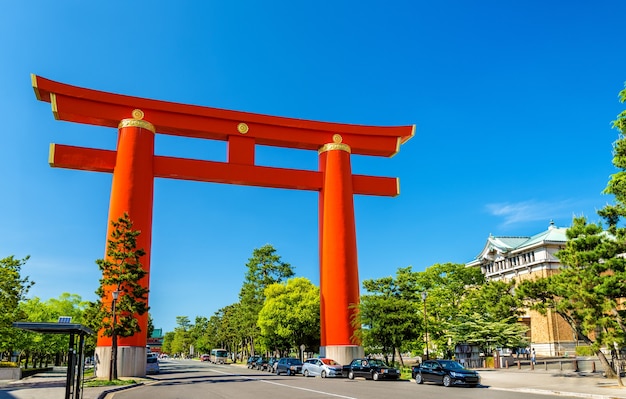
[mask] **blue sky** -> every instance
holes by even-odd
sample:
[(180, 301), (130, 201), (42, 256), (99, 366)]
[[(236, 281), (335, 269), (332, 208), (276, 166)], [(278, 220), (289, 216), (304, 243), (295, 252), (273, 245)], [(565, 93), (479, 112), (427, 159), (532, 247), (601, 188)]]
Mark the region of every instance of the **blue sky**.
[[(570, 226), (573, 214), (598, 221), (595, 211), (613, 198), (600, 194), (612, 172), (611, 147), (617, 136), (610, 123), (624, 107), (616, 97), (626, 81), (623, 1), (399, 1), (112, 1), (41, 1), (6, 2), (0, 14), (0, 106), (2, 149), (0, 160), (0, 256), (31, 257), (22, 272), (36, 283), (29, 294), (45, 300), (69, 291), (93, 301), (100, 276), (95, 260), (104, 256), (111, 174), (51, 168), (48, 164), (49, 143), (115, 149), (116, 129), (54, 121), (49, 104), (36, 101), (30, 82), (30, 73), (69, 84), (133, 96), (295, 118), (369, 125), (416, 125), (416, 134), (394, 158), (352, 157), (353, 173), (400, 178), (401, 194), (396, 198), (356, 196), (355, 203), (360, 279), (393, 275), (398, 268), (410, 265), (417, 271), (436, 263), (470, 261), (480, 252), (488, 235), (532, 235), (546, 229), (551, 219), (560, 227)], [(237, 301), (247, 262), (254, 249), (270, 242), (298, 274), (318, 283), (318, 193), (157, 179), (155, 189), (150, 305), (156, 327), (172, 330), (177, 316), (211, 316), (217, 309)], [(225, 161), (226, 144), (157, 135), (156, 154)], [(256, 164), (317, 170), (316, 152), (259, 147)]]

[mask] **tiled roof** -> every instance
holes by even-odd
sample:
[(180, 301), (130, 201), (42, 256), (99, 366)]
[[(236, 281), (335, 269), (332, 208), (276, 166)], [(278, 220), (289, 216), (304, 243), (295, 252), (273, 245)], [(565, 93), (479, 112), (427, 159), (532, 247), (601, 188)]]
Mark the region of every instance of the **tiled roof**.
[(564, 243), (567, 241), (566, 234), (567, 228), (562, 228), (556, 227), (552, 221), (547, 230), (532, 236), (494, 236), (490, 235), (482, 251), (475, 259), (476, 262), (486, 257), (490, 258), (494, 252), (502, 254), (532, 246), (545, 242), (560, 243)]

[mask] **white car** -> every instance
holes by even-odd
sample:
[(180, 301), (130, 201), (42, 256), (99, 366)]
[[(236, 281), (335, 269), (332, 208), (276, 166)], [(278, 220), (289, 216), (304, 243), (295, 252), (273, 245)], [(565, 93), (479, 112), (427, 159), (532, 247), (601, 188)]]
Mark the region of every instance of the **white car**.
[(148, 353), (147, 356), (146, 370), (146, 374), (156, 374), (160, 373), (160, 369), (158, 361), (158, 354), (154, 353)]
[(342, 365), (331, 359), (327, 358), (312, 358), (305, 361), (302, 367), (302, 372), (305, 377), (314, 376), (320, 376), (321, 378), (332, 377), (342, 377)]

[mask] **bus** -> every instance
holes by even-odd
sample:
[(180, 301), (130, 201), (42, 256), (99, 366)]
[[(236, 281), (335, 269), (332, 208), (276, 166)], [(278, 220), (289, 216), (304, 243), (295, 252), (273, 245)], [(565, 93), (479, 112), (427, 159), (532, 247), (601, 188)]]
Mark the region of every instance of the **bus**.
[(221, 349), (212, 349), (210, 353), (210, 362), (217, 364), (225, 364), (228, 357), (228, 353), (227, 350), (223, 349), (219, 348)]

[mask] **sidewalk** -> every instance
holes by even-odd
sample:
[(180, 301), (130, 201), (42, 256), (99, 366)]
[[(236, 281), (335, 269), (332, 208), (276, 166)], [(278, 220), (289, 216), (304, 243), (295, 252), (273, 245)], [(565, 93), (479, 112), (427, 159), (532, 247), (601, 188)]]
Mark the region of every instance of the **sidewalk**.
[[(65, 398), (66, 369), (62, 367), (55, 367), (53, 371), (46, 373), (42, 373), (19, 380), (0, 380), (0, 399), (61, 399)], [(84, 387), (82, 390), (82, 399), (104, 399), (108, 393), (130, 388), (143, 384), (140, 382), (139, 384), (122, 386), (94, 387)], [(144, 377), (135, 380), (145, 381)]]
[(600, 399), (611, 399), (615, 398), (626, 399), (626, 388), (619, 388), (617, 380), (604, 378), (600, 373), (581, 372), (550, 370), (487, 369), (478, 370), (481, 375), (482, 385), (497, 390), (524, 392), (553, 395)]
[[(547, 370), (490, 369), (480, 369), (483, 387), (496, 390), (536, 393), (540, 394), (598, 399), (626, 399), (626, 388), (619, 388), (616, 380), (611, 380), (603, 378), (600, 373), (580, 373), (568, 371)], [(65, 394), (65, 369), (56, 367), (53, 372), (40, 374), (17, 381), (0, 381), (0, 399), (63, 399)], [(83, 392), (83, 399), (105, 399), (107, 394), (118, 390), (130, 388), (134, 385), (119, 387), (84, 387)]]

